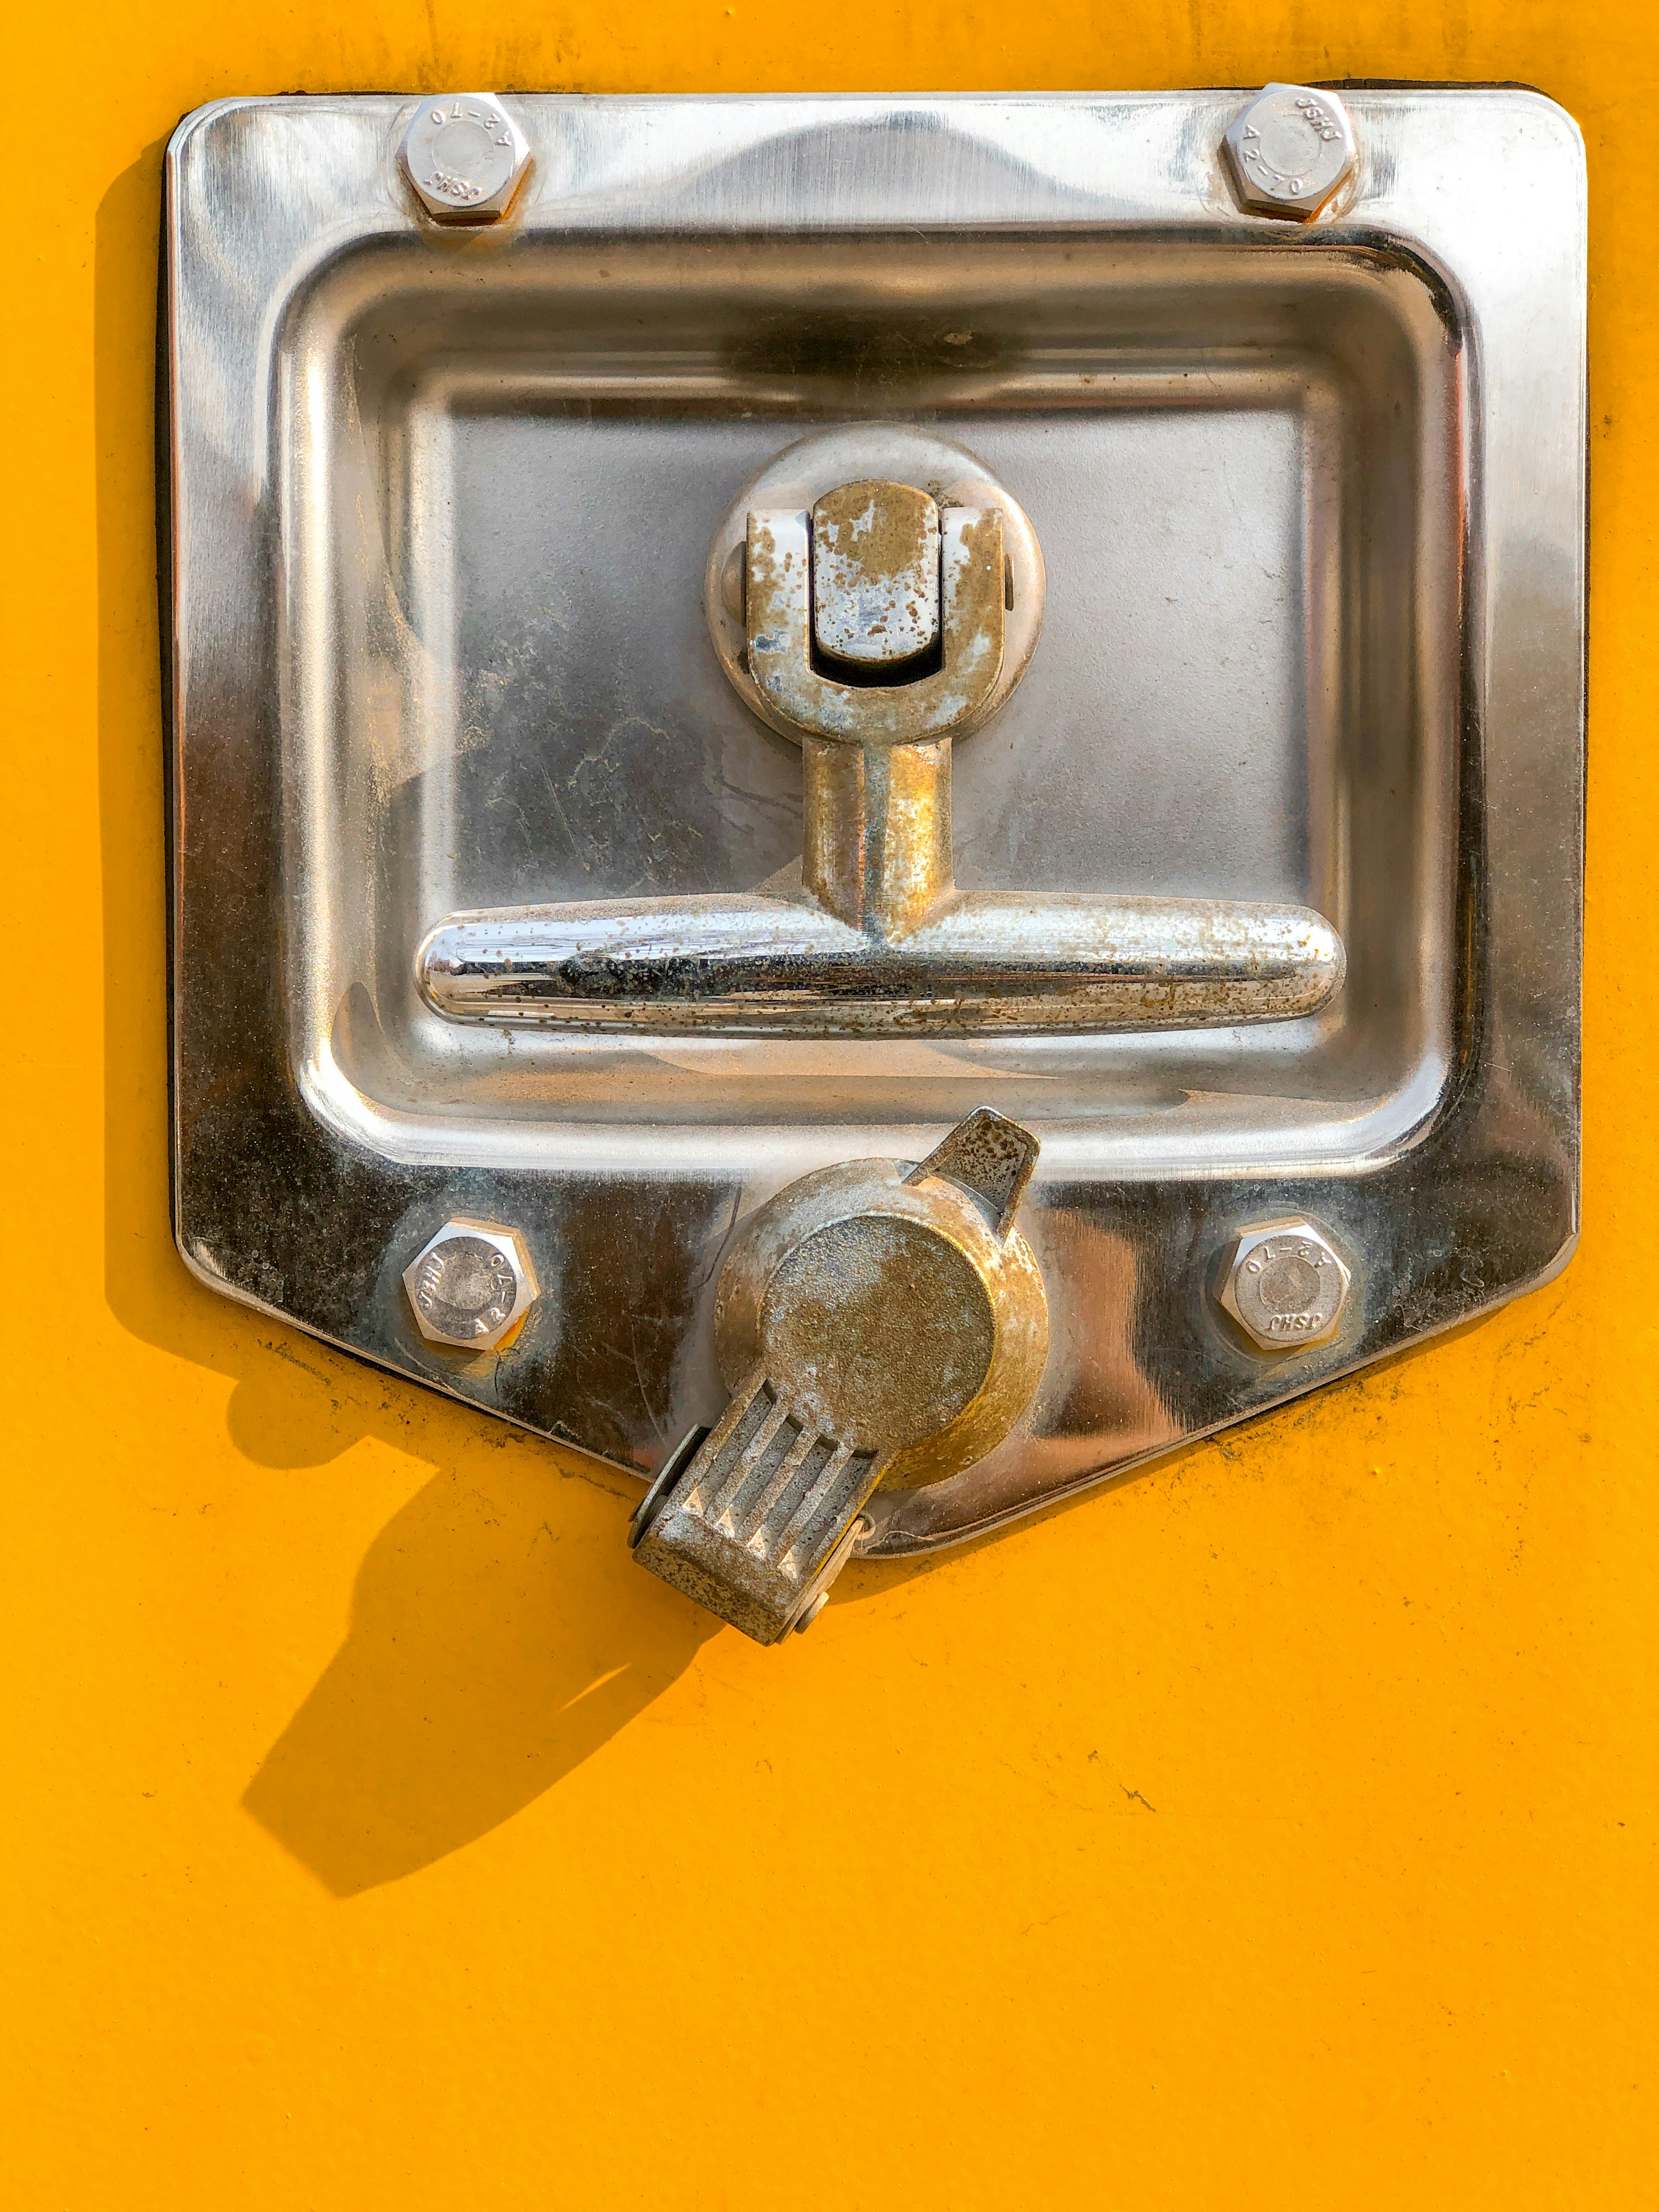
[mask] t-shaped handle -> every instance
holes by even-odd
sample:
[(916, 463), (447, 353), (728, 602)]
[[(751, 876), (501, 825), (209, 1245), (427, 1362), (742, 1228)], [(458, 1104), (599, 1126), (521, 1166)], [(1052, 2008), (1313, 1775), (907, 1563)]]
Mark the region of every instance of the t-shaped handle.
[[(1042, 570), (1030, 527), (1010, 495), (961, 453), (929, 440), (922, 483), (897, 475), (836, 480), (825, 462), (858, 436), (892, 465), (920, 436), (892, 427), (826, 434), (782, 455), (717, 538), (709, 570), (709, 616), (726, 671), (752, 707), (802, 744), (804, 778), (803, 860), (750, 894), (605, 902), (453, 915), (430, 933), (416, 957), (422, 994), (447, 1018), (585, 1029), (840, 1036), (1024, 1034), (1216, 1026), (1306, 1016), (1340, 987), (1346, 962), (1340, 937), (1322, 915), (1294, 904), (957, 890), (953, 880), (951, 811), (951, 744), (998, 708), (1020, 676), (1035, 638)], [(961, 465), (954, 489), (927, 489), (939, 460)]]

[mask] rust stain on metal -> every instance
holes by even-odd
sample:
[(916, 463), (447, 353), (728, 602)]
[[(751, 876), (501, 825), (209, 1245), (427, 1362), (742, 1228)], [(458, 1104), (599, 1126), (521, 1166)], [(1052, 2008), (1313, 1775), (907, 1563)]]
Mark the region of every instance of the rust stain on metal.
[(868, 478), (845, 485), (819, 499), (811, 512), (811, 592), (814, 643), (820, 654), (884, 673), (891, 680), (939, 644), (940, 522), (938, 507), (927, 494), (908, 485)]
[(825, 740), (867, 746), (906, 744), (966, 731), (988, 707), (1002, 666), (1006, 618), (1001, 518), (994, 513), (954, 507), (941, 518), (940, 592), (940, 665), (931, 673), (884, 685), (842, 684), (814, 665), (810, 517), (775, 511), (751, 513), (748, 528), (746, 614), (750, 672), (764, 696), (797, 729)]

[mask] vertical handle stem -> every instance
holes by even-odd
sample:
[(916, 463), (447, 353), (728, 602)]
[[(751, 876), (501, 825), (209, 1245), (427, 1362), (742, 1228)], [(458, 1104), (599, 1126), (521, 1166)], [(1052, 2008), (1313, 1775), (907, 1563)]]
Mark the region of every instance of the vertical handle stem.
[(915, 927), (953, 888), (951, 813), (951, 739), (892, 745), (833, 742), (807, 734), (804, 740), (805, 795), (804, 885), (830, 913), (870, 936), (891, 940)]

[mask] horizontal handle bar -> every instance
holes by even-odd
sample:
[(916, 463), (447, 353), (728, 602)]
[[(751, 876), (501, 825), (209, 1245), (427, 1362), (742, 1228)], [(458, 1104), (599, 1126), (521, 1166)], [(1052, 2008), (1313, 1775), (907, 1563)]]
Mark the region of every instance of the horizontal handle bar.
[(1340, 936), (1319, 914), (1303, 907), (1218, 901), (973, 893), (955, 895), (898, 940), (877, 940), (817, 907), (757, 894), (530, 907), (450, 916), (430, 933), (416, 956), (419, 988), (434, 1011), (451, 1020), (581, 1030), (862, 1036), (1103, 1031), (1218, 1027), (1312, 1014), (1340, 987), (1346, 961)]

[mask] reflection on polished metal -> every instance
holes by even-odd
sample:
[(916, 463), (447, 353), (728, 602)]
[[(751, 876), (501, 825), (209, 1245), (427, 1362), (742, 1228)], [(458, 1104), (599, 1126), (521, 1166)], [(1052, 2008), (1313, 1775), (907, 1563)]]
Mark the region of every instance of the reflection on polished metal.
[[(453, 918), (427, 939), (420, 968), (424, 992), (450, 1018), (672, 1032), (885, 1036), (1194, 1028), (1296, 1018), (1316, 1010), (1333, 993), (1344, 971), (1340, 939), (1306, 908), (1237, 902), (982, 894), (933, 899), (904, 935), (876, 941), (860, 922), (891, 908), (893, 840), (879, 847), (873, 836), (860, 844), (817, 841), (830, 861), (878, 852), (885, 867), (842, 871), (843, 902), (860, 913), (857, 923), (799, 897), (710, 897), (641, 907), (634, 902)], [(911, 765), (910, 753), (878, 757), (873, 775), (854, 755), (855, 802), (863, 816), (890, 824), (888, 759)], [(896, 887), (920, 905), (915, 875)]]
[(522, 131), (494, 94), (447, 94), (423, 101), (410, 122), (398, 155), (406, 177), (429, 216), (442, 222), (477, 224), (496, 221), (509, 207), (526, 176), (530, 162), (529, 147)]
[(1328, 1340), (1337, 1330), (1351, 1285), (1351, 1273), (1327, 1233), (1305, 1218), (1297, 1218), (1261, 1224), (1242, 1232), (1228, 1261), (1220, 1303), (1259, 1349), (1273, 1352), (1292, 1352)]
[(1222, 143), (1243, 204), (1252, 211), (1307, 222), (1326, 206), (1356, 171), (1357, 150), (1352, 122), (1342, 101), (1329, 91), (1284, 83), (1270, 83), (1231, 125)]
[(517, 1333), (539, 1291), (534, 1270), (522, 1240), (514, 1231), (497, 1224), (458, 1217), (448, 1220), (404, 1271), (404, 1285), (421, 1334), (430, 1342), (477, 1352), (499, 1350)]
[[(1007, 611), (1018, 599), (999, 504), (940, 507), (917, 485), (863, 477), (824, 494), (810, 510), (750, 508), (742, 574), (745, 683), (803, 744), (805, 847), (799, 885), (744, 899), (684, 897), (453, 915), (429, 933), (416, 959), (422, 990), (434, 1010), (455, 1020), (827, 1036), (1066, 1031), (1234, 1025), (1313, 1015), (1340, 986), (1346, 960), (1340, 936), (1323, 917), (1304, 908), (1252, 902), (963, 893), (953, 884), (951, 793), (951, 740), (977, 726), (1001, 695)], [(724, 619), (728, 558), (717, 538), (721, 611)]]
[[(392, 163), (415, 106), (406, 96), (227, 99), (188, 118), (167, 157), (174, 1206), (185, 1262), (213, 1289), (648, 1482), (673, 1439), (721, 1413), (711, 1304), (729, 1229), (795, 1180), (859, 1156), (918, 1158), (981, 1100), (1034, 1132), (1043, 1156), (1018, 1219), (1042, 1261), (1053, 1337), (1042, 1382), (1014, 1433), (953, 1477), (872, 1492), (857, 1550), (892, 1558), (957, 1540), (1485, 1314), (1562, 1266), (1576, 1237), (1584, 492), (1585, 155), (1570, 117), (1517, 88), (1347, 89), (1364, 170), (1303, 228), (1241, 205), (1220, 147), (1253, 91), (831, 99), (511, 97), (536, 167), (513, 204), (511, 252), (429, 222)], [(987, 720), (951, 758), (954, 864), (975, 898), (1251, 901), (1323, 913), (1346, 949), (1347, 982), (1314, 1017), (1222, 1028), (1152, 1024), (1024, 1035), (992, 1022), (958, 1035), (722, 1035), (663, 1018), (596, 1031), (436, 1017), (416, 988), (413, 950), (434, 919), (459, 911), (735, 900), (752, 937), (757, 884), (792, 925), (867, 958), (865, 934), (800, 891), (804, 744), (742, 667), (748, 514), (811, 514), (828, 493), (875, 477), (1000, 519), (1013, 595)], [(401, 1276), (452, 1216), (516, 1227), (542, 1292), (508, 1358), (446, 1352), (419, 1334)], [(1355, 1274), (1334, 1334), (1270, 1358), (1217, 1302), (1241, 1224), (1317, 1222)], [(823, 673), (869, 672), (821, 639)]]
[(769, 1644), (805, 1622), (850, 1553), (872, 1492), (943, 1481), (1002, 1443), (1030, 1402), (1047, 1356), (1048, 1310), (1038, 1265), (1012, 1220), (1038, 1152), (1030, 1133), (988, 1109), (980, 1109), (918, 1164), (865, 1158), (822, 1170), (784, 1188), (748, 1219), (723, 1266), (715, 1305), (716, 1347), (732, 1397), (712, 1434), (682, 1449), (636, 1514), (629, 1536), (638, 1560), (760, 1642)]

